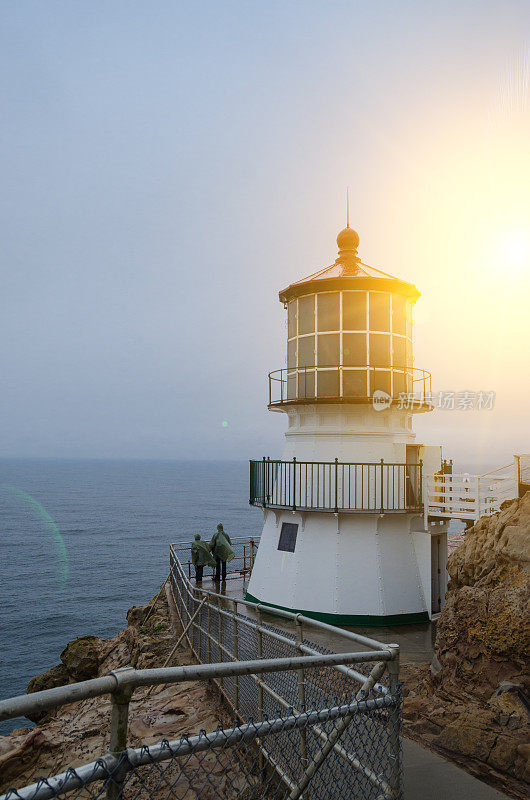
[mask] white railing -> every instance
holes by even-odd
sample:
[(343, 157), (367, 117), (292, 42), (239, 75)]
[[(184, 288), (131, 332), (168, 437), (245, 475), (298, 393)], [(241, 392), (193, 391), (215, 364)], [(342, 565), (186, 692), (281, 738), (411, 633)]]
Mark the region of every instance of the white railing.
[(518, 494), (517, 478), (514, 463), (482, 475), (470, 475), (466, 473), (428, 476), (426, 480), (425, 502), (425, 517), (456, 518), (454, 519), (477, 521), (483, 516), (490, 515), (498, 512), (502, 503), (506, 500), (515, 498)]

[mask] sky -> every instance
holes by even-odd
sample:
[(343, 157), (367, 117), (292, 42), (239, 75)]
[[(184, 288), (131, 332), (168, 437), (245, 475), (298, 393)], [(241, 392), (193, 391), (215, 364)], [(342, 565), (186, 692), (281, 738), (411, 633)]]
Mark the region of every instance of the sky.
[(432, 371), (435, 391), (495, 391), (493, 411), (442, 410), (416, 417), (417, 441), (442, 445), (447, 458), (494, 466), (509, 462), (513, 453), (529, 452), (530, 200), (529, 3), (525, 0), (438, 2), (174, 2), (20, 1), (3, 3), (0, 12), (0, 164), (3, 189), (0, 204), (2, 238), (0, 454), (7, 457), (242, 459), (281, 455), (286, 417), (267, 411), (267, 372), (285, 365), (285, 315), (277, 291), (335, 260), (336, 234), (345, 225), (345, 188), (350, 187), (350, 221), (359, 233), (362, 261), (416, 284), (422, 295), (415, 308), (415, 365)]

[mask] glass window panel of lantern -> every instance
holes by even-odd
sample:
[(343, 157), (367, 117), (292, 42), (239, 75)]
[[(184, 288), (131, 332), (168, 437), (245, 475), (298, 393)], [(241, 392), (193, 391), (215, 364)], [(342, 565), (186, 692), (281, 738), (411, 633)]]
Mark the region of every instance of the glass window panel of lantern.
[(374, 331), (390, 331), (390, 294), (381, 292), (369, 292), (369, 330)]
[(343, 386), (343, 397), (367, 397), (367, 372), (364, 370), (349, 370), (345, 369), (342, 374)]
[(340, 296), (338, 292), (326, 293), (317, 295), (317, 327), (318, 331), (336, 331), (340, 329)]
[(307, 295), (298, 299), (298, 335), (315, 332), (315, 315), (314, 311), (315, 307), (315, 295)]
[(297, 305), (297, 301), (293, 300), (288, 303), (288, 337), (289, 339), (297, 335), (296, 319)]
[(343, 291), (342, 326), (342, 330), (358, 330), (362, 331), (367, 329), (366, 306), (367, 300), (367, 296), (366, 292), (355, 291)]
[(406, 333), (406, 300), (403, 296), (394, 294), (392, 297), (392, 327), (393, 333), (404, 334)]
[(299, 398), (315, 398), (315, 371), (298, 370), (298, 394)]
[(315, 336), (307, 336), (298, 338), (298, 366), (301, 367), (308, 366), (313, 367), (315, 364)]
[(294, 339), (288, 342), (287, 349), (287, 365), (288, 369), (296, 367), (297, 342), (298, 340)]
[(318, 397), (339, 397), (339, 370), (317, 370), (317, 393)]
[(343, 333), (343, 360), (342, 362), (344, 366), (366, 366), (368, 362), (367, 353), (367, 336), (363, 333)]
[(340, 361), (340, 334), (320, 334), (317, 336), (318, 356), (318, 366), (338, 366)]
[(391, 393), (391, 375), (390, 371), (383, 371), (375, 370), (370, 373), (370, 380), (371, 396), (375, 390), (380, 390), (386, 392), (389, 396)]
[(392, 336), (393, 358), (393, 367), (402, 367), (406, 366), (406, 338), (397, 336)]
[(412, 366), (413, 360), (413, 352), (412, 343), (408, 338), (406, 341), (406, 364), (408, 367)]
[(400, 393), (404, 393), (407, 391), (406, 386), (405, 373), (403, 372), (393, 371), (393, 396), (397, 398), (399, 397)]
[(294, 374), (288, 375), (287, 380), (287, 399), (297, 399), (297, 376), (295, 372)]
[(406, 304), (406, 334), (408, 338), (412, 338), (412, 301), (407, 299)]
[(369, 360), (370, 366), (377, 367), (390, 367), (390, 336), (383, 334), (370, 334), (369, 336), (369, 347), (370, 351)]

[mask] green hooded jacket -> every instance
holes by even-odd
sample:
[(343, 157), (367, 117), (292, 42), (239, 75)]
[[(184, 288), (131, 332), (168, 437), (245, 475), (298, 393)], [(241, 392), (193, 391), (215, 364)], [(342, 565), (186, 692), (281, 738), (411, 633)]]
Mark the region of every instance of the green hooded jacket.
[(196, 534), (194, 538), (195, 540), (191, 546), (191, 559), (194, 566), (215, 566), (216, 563), (210, 552), (207, 542), (201, 540), (200, 534)]
[(217, 526), (217, 531), (212, 538), (210, 542), (210, 549), (213, 555), (223, 561), (230, 562), (235, 558), (235, 554), (231, 546), (231, 541), (229, 536), (223, 529), (222, 523)]

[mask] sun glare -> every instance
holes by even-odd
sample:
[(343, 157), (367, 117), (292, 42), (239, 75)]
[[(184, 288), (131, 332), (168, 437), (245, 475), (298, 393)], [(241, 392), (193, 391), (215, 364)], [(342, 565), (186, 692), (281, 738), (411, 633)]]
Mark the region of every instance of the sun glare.
[(505, 266), (511, 268), (520, 269), (526, 266), (530, 266), (530, 229), (524, 230), (514, 231), (507, 234), (502, 238), (499, 244), (499, 256)]

